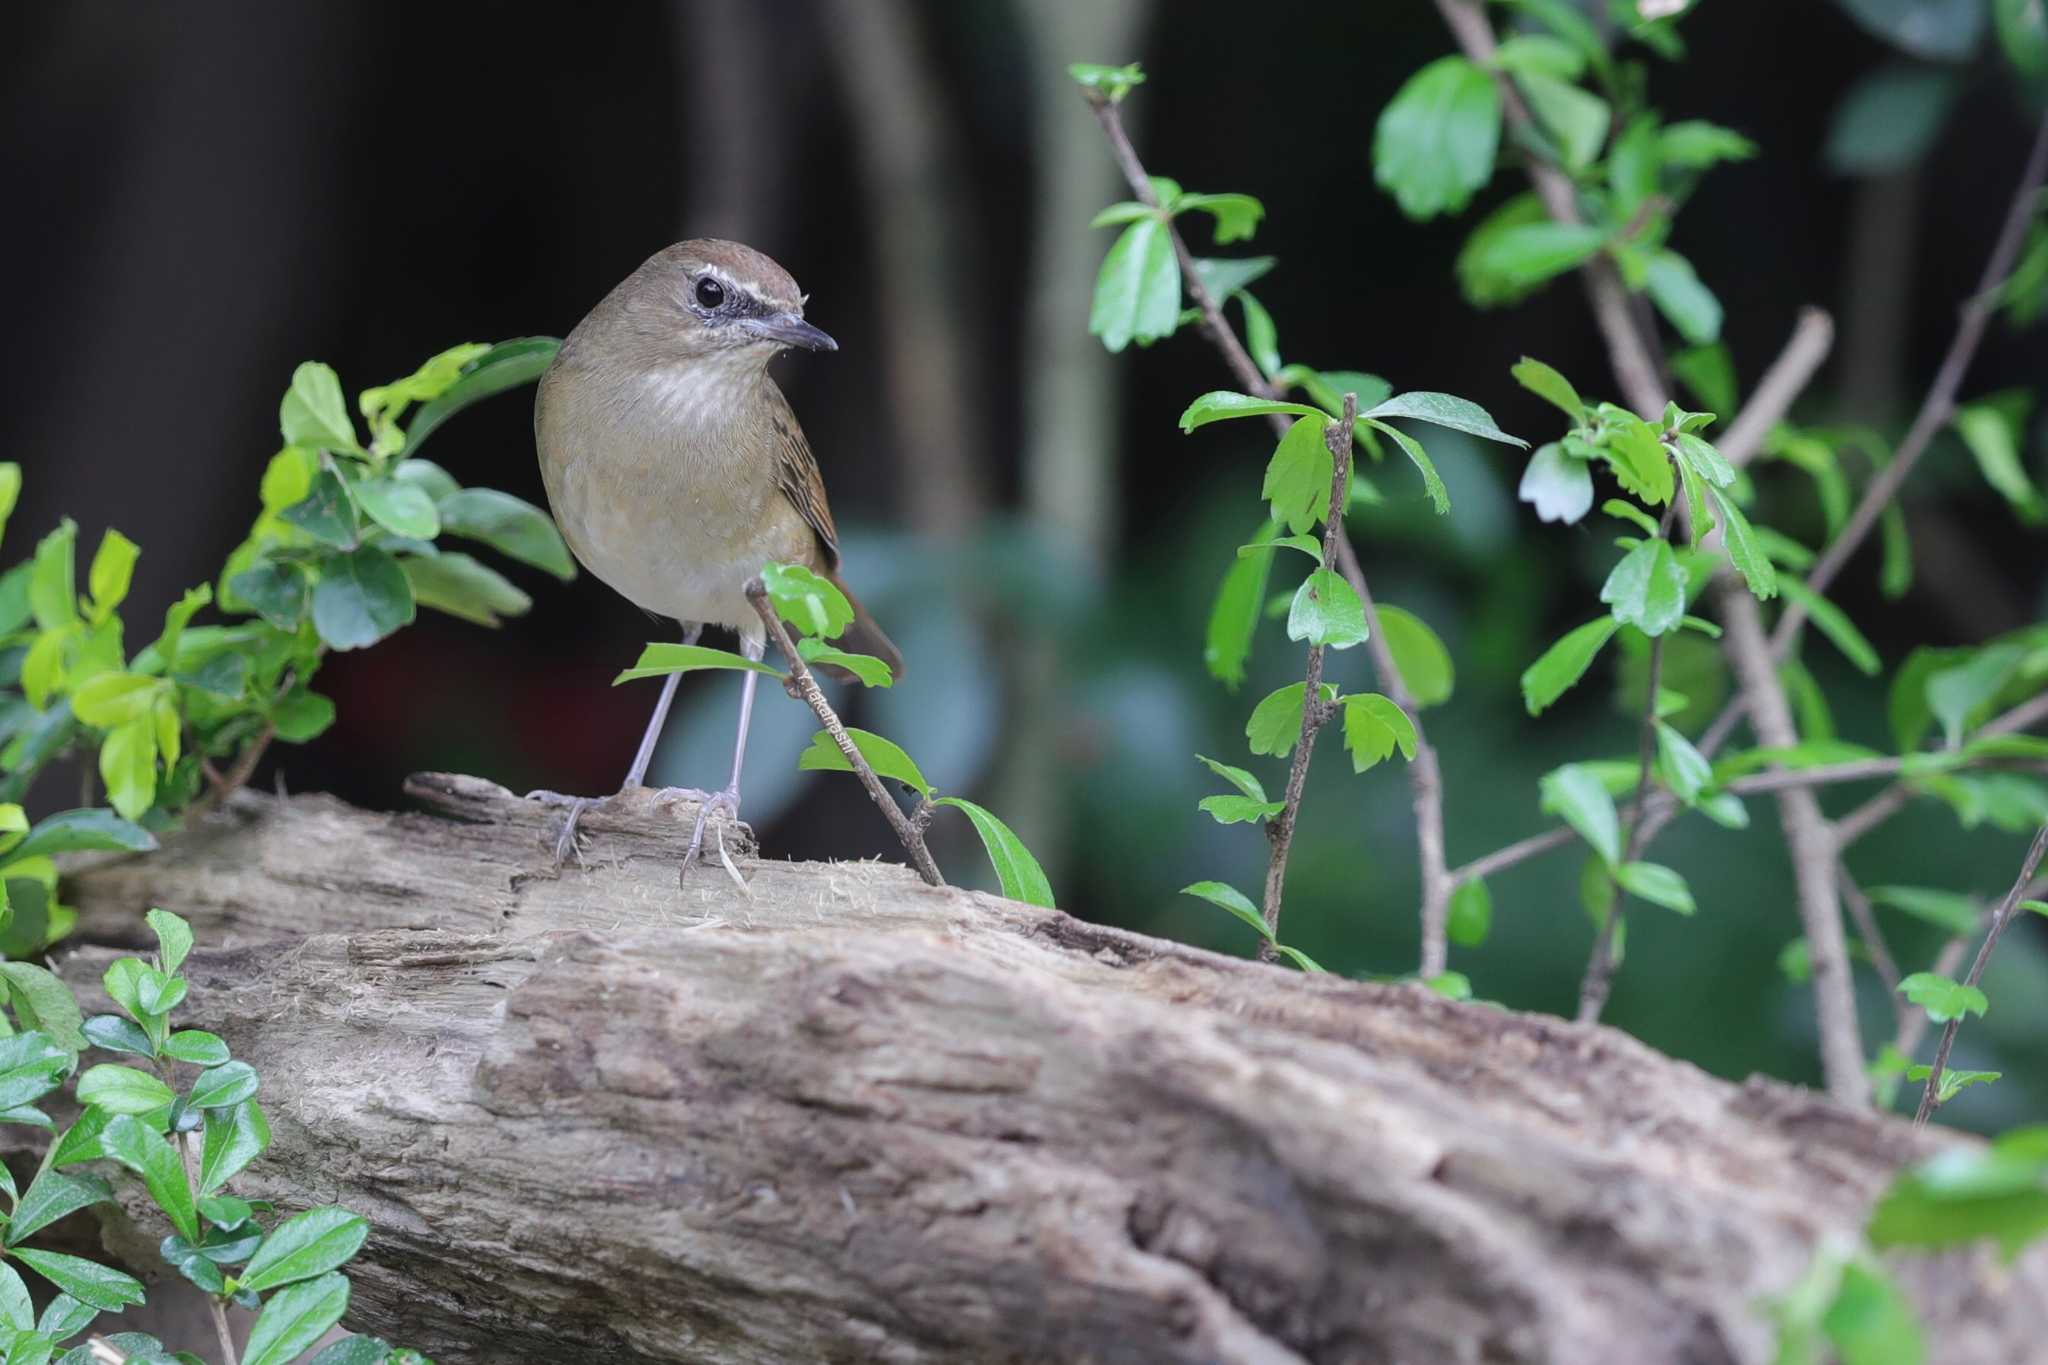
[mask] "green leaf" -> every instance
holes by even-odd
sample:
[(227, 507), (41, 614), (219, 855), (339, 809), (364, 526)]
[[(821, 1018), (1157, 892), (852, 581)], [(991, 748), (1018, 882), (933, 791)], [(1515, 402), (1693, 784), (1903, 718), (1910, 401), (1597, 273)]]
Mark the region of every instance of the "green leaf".
[(204, 1071), (196, 1080), (187, 1098), (192, 1107), (202, 1109), (218, 1109), (238, 1105), (255, 1094), (261, 1084), (258, 1075), (247, 1062), (231, 1061)]
[(139, 1025), (119, 1015), (104, 1014), (95, 1016), (83, 1022), (82, 1035), (90, 1045), (105, 1050), (152, 1058), (156, 1056), (156, 1050), (148, 1036)]
[(156, 937), (159, 947), (159, 967), (164, 973), (176, 973), (187, 957), (193, 945), (193, 935), (188, 922), (178, 915), (159, 909), (150, 909), (145, 916), (146, 922)]
[(1158, 215), (1159, 210), (1142, 202), (1133, 200), (1114, 203), (1099, 211), (1089, 222), (1090, 229), (1121, 225)]
[(1243, 555), (1281, 548), (1291, 548), (1308, 555), (1320, 566), (1323, 562), (1322, 543), (1314, 537), (1306, 534), (1293, 534), (1238, 546), (1238, 554)]
[(1360, 411), (1369, 409), (1391, 396), (1391, 386), (1379, 376), (1355, 371), (1319, 371), (1306, 366), (1285, 366), (1278, 378), (1287, 383), (1299, 385), (1330, 417), (1341, 417), (1345, 394), (1355, 395)]
[[(1482, 308), (1517, 302), (1544, 283), (1583, 264), (1601, 251), (1608, 241), (1608, 230), (1596, 225), (1514, 220), (1497, 213), (1474, 230), (1457, 259), (1456, 268), (1468, 300)], [(1518, 208), (1520, 201), (1510, 201), (1509, 208)]]
[(1244, 769), (1220, 763), (1205, 756), (1196, 754), (1197, 760), (1230, 783), (1245, 796), (1257, 802), (1266, 802), (1267, 794), (1262, 784), (1255, 775)]
[(102, 743), (99, 758), (99, 771), (110, 803), (119, 814), (128, 819), (139, 819), (154, 805), (157, 783), (157, 734), (151, 719), (140, 719), (123, 724), (109, 731)]
[(1205, 393), (1192, 402), (1179, 419), (1180, 429), (1187, 434), (1201, 426), (1220, 420), (1259, 416), (1276, 413), (1315, 418), (1320, 422), (1327, 420), (1327, 415), (1321, 409), (1298, 403), (1260, 398), (1240, 393), (1219, 390)]
[(37, 1100), (55, 1088), (69, 1071), (74, 1059), (73, 1054), (39, 1033), (27, 1031), (0, 1038), (0, 1110), (10, 1110)]
[[(1731, 130), (1698, 119), (1665, 125), (1660, 132), (1660, 158), (1665, 165), (1685, 169), (1704, 169), (1719, 162), (1746, 160), (1756, 155), (1756, 143)], [(1732, 410), (1734, 403), (1719, 405), (1721, 411)]]
[(1838, 607), (1812, 590), (1799, 578), (1787, 575), (1777, 578), (1778, 585), (1787, 598), (1802, 605), (1815, 625), (1859, 671), (1868, 676), (1876, 676), (1881, 670), (1881, 661), (1875, 649)]
[(1398, 606), (1381, 604), (1377, 612), (1383, 636), (1402, 680), (1410, 696), (1420, 709), (1446, 702), (1453, 693), (1455, 681), (1454, 665), (1448, 650), (1438, 635), (1416, 615)]
[[(893, 742), (871, 732), (853, 727), (846, 727), (846, 735), (880, 778), (902, 782), (929, 800), (934, 790), (907, 753)], [(853, 772), (852, 766), (828, 732), (820, 731), (814, 734), (809, 748), (800, 755), (798, 765), (800, 771)]]
[(37, 1232), (76, 1211), (114, 1198), (112, 1187), (102, 1178), (89, 1174), (70, 1174), (47, 1167), (38, 1172), (7, 1223), (6, 1241), (11, 1246), (23, 1242)]
[[(538, 379), (552, 361), (561, 343), (550, 337), (524, 337), (498, 343), (465, 367), (460, 377), (442, 393), (420, 406), (411, 420), (402, 454), (411, 457), (442, 423), (456, 413), (482, 399)], [(448, 516), (445, 507), (440, 510), (445, 528)]]
[(357, 512), (351, 492), (340, 476), (333, 469), (323, 469), (316, 475), (305, 498), (285, 509), (280, 515), (284, 521), (324, 544), (339, 549), (353, 548), (358, 542), (360, 533)]
[(941, 797), (932, 804), (956, 807), (967, 815), (981, 839), (1004, 895), (1011, 899), (1047, 908), (1057, 908), (1053, 894), (1042, 868), (1009, 827), (991, 812), (976, 804), (956, 797)]
[(1762, 601), (1777, 595), (1778, 587), (1777, 575), (1747, 519), (1727, 494), (1716, 486), (1707, 489), (1723, 523), (1725, 547), (1731, 562), (1744, 579), (1751, 593)]
[(1139, 63), (1117, 66), (1089, 63), (1073, 63), (1067, 68), (1069, 76), (1082, 86), (1099, 91), (1111, 104), (1120, 103), (1133, 87), (1144, 83), (1146, 78)]
[(1461, 211), (1493, 174), (1501, 127), (1501, 99), (1492, 75), (1460, 56), (1446, 56), (1424, 67), (1403, 85), (1378, 119), (1373, 148), (1375, 180), (1394, 196), (1408, 217), (1425, 220), (1441, 213)]
[(270, 1129), (259, 1103), (251, 1098), (231, 1109), (206, 1111), (199, 1194), (212, 1195), (270, 1145)]
[(1389, 698), (1375, 692), (1344, 696), (1344, 741), (1352, 756), (1354, 772), (1362, 773), (1390, 756), (1398, 746), (1405, 760), (1413, 760), (1418, 741), (1413, 722), (1401, 708)]
[(544, 511), (512, 495), (489, 489), (464, 489), (439, 500), (436, 508), (443, 532), (481, 542), (516, 561), (551, 574), (564, 582), (575, 579), (576, 566), (552, 518)]
[(1307, 954), (1292, 946), (1275, 942), (1274, 947), (1276, 952), (1289, 959), (1301, 970), (1308, 973), (1326, 973), (1327, 969), (1322, 966)]
[(229, 596), (281, 631), (294, 634), (310, 609), (312, 582), (300, 564), (275, 560), (264, 560), (228, 579), (226, 589)]
[(1636, 221), (1645, 203), (1659, 192), (1663, 162), (1659, 124), (1655, 115), (1640, 115), (1617, 137), (1607, 165), (1609, 186), (1613, 195), (1613, 221), (1632, 223)]
[(116, 1115), (140, 1115), (171, 1103), (177, 1097), (160, 1079), (141, 1070), (120, 1064), (98, 1064), (86, 1071), (77, 1081), (76, 1092), (81, 1103), (100, 1108)]
[(1465, 974), (1455, 971), (1446, 971), (1422, 980), (1422, 984), (1435, 993), (1448, 1000), (1459, 1002), (1470, 1000), (1472, 996), (1472, 987), (1469, 979)]
[(406, 459), (395, 464), (391, 471), (391, 477), (398, 481), (411, 484), (419, 488), (438, 504), (462, 490), (456, 480), (437, 464), (423, 459)]
[(321, 1277), (290, 1285), (266, 1302), (254, 1325), (242, 1356), (242, 1365), (283, 1365), (316, 1344), (341, 1318), (349, 1303), (350, 1281), (336, 1272)]
[(1584, 72), (1585, 54), (1566, 42), (1546, 34), (1532, 33), (1515, 33), (1503, 38), (1496, 49), (1494, 62), (1501, 69), (1518, 74), (1533, 72), (1565, 80), (1575, 80)]
[(280, 426), (286, 444), (336, 452), (361, 453), (338, 378), (332, 368), (320, 362), (304, 362), (297, 367), (280, 408)]
[(75, 1052), (85, 1049), (86, 1040), (82, 1030), (82, 1014), (69, 987), (46, 968), (27, 962), (0, 962), (0, 976), (5, 978), (8, 999), (22, 1028), (41, 1033), (59, 1047)]
[(1323, 569), (1311, 573), (1294, 595), (1287, 622), (1288, 638), (1340, 650), (1362, 643), (1367, 637), (1368, 631), (1362, 602), (1346, 580), (1334, 571)]
[(1705, 789), (1712, 785), (1713, 776), (1710, 762), (1691, 741), (1673, 727), (1660, 720), (1656, 724), (1659, 771), (1670, 791), (1688, 806), (1694, 804)]
[(145, 1302), (145, 1292), (140, 1282), (121, 1272), (80, 1257), (38, 1249), (12, 1248), (9, 1253), (76, 1300), (102, 1311), (116, 1312)]
[(2010, 1131), (1987, 1147), (1951, 1146), (1902, 1173), (1877, 1203), (1866, 1231), (1871, 1244), (1881, 1250), (1893, 1247), (1947, 1248), (1987, 1239), (1996, 1240), (2008, 1261), (2048, 1230), (2048, 1165), (2042, 1159), (2043, 1128), (2031, 1127)]
[(1334, 471), (1333, 460), (1323, 436), (1329, 421), (1319, 413), (1296, 420), (1280, 439), (1266, 469), (1260, 495), (1271, 504), (1273, 518), (1299, 536), (1327, 517)]
[(0, 1263), (0, 1321), (13, 1330), (0, 1335), (11, 1336), (13, 1331), (33, 1331), (35, 1320), (34, 1308), (26, 1285), (12, 1267)]
[(93, 606), (90, 618), (95, 624), (105, 621), (128, 595), (140, 551), (134, 542), (117, 530), (109, 529), (104, 535), (89, 569), (88, 584)]
[(1925, 678), (1924, 693), (1929, 709), (1942, 726), (1949, 747), (1959, 744), (1965, 732), (1976, 724), (2020, 664), (2023, 649), (2015, 643), (2001, 643), (1978, 650), (1964, 662), (1932, 673)]
[(1275, 936), (1266, 924), (1260, 911), (1251, 901), (1233, 887), (1217, 881), (1200, 881), (1182, 888), (1181, 894), (1196, 896), (1222, 908), (1251, 927), (1263, 938), (1271, 942)]
[(35, 623), (45, 632), (55, 631), (78, 622), (75, 568), (76, 525), (67, 518), (39, 542), (28, 584), (28, 600)]
[(874, 656), (840, 650), (812, 637), (804, 637), (797, 640), (798, 654), (807, 664), (838, 667), (852, 673), (862, 686), (887, 688), (893, 685), (894, 676), (886, 662)]
[(94, 677), (77, 687), (72, 694), (73, 713), (86, 725), (109, 730), (150, 715), (158, 698), (168, 686), (162, 679), (122, 672), (107, 672)]
[(37, 1330), (55, 1341), (61, 1341), (84, 1330), (98, 1315), (98, 1310), (81, 1303), (67, 1295), (59, 1295), (47, 1305), (37, 1323)]
[(1216, 219), (1215, 240), (1220, 245), (1251, 239), (1265, 211), (1261, 202), (1252, 196), (1240, 193), (1186, 194), (1173, 205), (1176, 214), (1191, 211), (1207, 212)]
[(416, 610), (410, 583), (396, 559), (376, 547), (364, 547), (324, 559), (319, 581), (312, 598), (312, 620), (323, 642), (338, 651), (370, 646), (415, 620)]
[(780, 678), (781, 671), (762, 661), (748, 659), (736, 653), (711, 647), (673, 643), (651, 643), (646, 646), (635, 665), (615, 677), (614, 685), (648, 678), (708, 669), (753, 671)]
[(180, 1156), (163, 1136), (128, 1114), (120, 1114), (108, 1124), (101, 1138), (105, 1153), (142, 1178), (151, 1197), (182, 1237), (193, 1243), (201, 1237), (192, 1190)]
[(1284, 803), (1277, 801), (1256, 801), (1246, 796), (1218, 794), (1203, 798), (1197, 804), (1199, 809), (1223, 825), (1238, 823), (1258, 823), (1278, 814), (1284, 807)]
[(1168, 225), (1156, 217), (1146, 217), (1130, 224), (1110, 247), (1098, 274), (1088, 328), (1112, 353), (1121, 352), (1134, 340), (1143, 345), (1172, 334), (1178, 326), (1181, 303), (1180, 273)]
[(763, 568), (762, 581), (778, 614), (804, 635), (836, 638), (854, 621), (853, 608), (841, 590), (828, 579), (801, 565), (772, 563)]
[[(1934, 144), (1962, 87), (1954, 72), (1929, 67), (1896, 63), (1866, 72), (1836, 107), (1823, 147), (1823, 162), (1834, 172), (1856, 176), (1875, 176), (1895, 173), (1921, 161)], [(1981, 0), (1959, 0), (1974, 7)]]
[[(2048, 73), (2048, 7), (2039, 0), (1993, 0), (1993, 13), (2001, 46), (2016, 69), (2025, 75), (2037, 77)], [(4, 513), (0, 513), (0, 522), (4, 522)]]
[(1557, 370), (1545, 363), (1525, 356), (1511, 370), (1512, 376), (1525, 388), (1559, 408), (1574, 425), (1584, 423), (1586, 416), (1586, 405), (1572, 384)]
[(1840, 0), (1841, 6), (1869, 32), (1912, 55), (1934, 61), (1963, 61), (1974, 53), (1982, 36), (1986, 8), (1977, 0)]
[(531, 597), (493, 569), (465, 554), (447, 551), (436, 555), (407, 557), (400, 560), (418, 604), (487, 627), (496, 628), (505, 616), (522, 616), (532, 607)]
[(1709, 344), (1719, 340), (1724, 311), (1717, 299), (1699, 279), (1692, 265), (1683, 257), (1669, 250), (1661, 250), (1651, 256), (1646, 273), (1647, 291), (1660, 312), (1687, 341), (1696, 345)]
[(1612, 113), (1606, 101), (1562, 79), (1532, 71), (1520, 76), (1518, 82), (1544, 131), (1557, 141), (1566, 168), (1576, 171), (1586, 168), (1598, 155), (1608, 133)]
[(1544, 776), (1540, 783), (1542, 809), (1565, 820), (1584, 839), (1611, 869), (1621, 862), (1622, 852), (1619, 815), (1612, 796), (1593, 770), (1582, 764), (1571, 764), (1556, 769)]
[(12, 462), (0, 462), (0, 532), (4, 532), (5, 525), (17, 505), (22, 483), (22, 472), (19, 464)]
[(440, 534), (441, 524), (434, 502), (425, 492), (413, 484), (388, 478), (363, 479), (354, 485), (352, 491), (359, 507), (370, 519), (397, 536), (430, 542)]
[(1442, 515), (1448, 512), (1450, 503), (1447, 490), (1425, 450), (1417, 441), (1399, 429), (1380, 421), (1361, 418), (1361, 425), (1370, 427), (1391, 437), (1422, 475), (1427, 493), (1437, 514)]
[[(1248, 720), (1245, 731), (1252, 753), (1284, 756), (1290, 752), (1299, 738), (1306, 687), (1305, 681), (1283, 686), (1270, 693), (1257, 704)], [(1323, 684), (1322, 690), (1323, 700), (1333, 700), (1336, 690), (1333, 684)]]
[[(1994, 1071), (1969, 1070), (1945, 1067), (1937, 1087), (1937, 1103), (1946, 1104), (1963, 1090), (1977, 1084), (1989, 1084), (2001, 1079), (2003, 1073)], [(1906, 1067), (1905, 1079), (1923, 1083), (1932, 1075), (1931, 1065), (1916, 1064)]]
[[(181, 1030), (171, 1034), (164, 1044), (163, 1051), (166, 1056), (178, 1061), (206, 1067), (217, 1067), (230, 1060), (230, 1052), (226, 1043), (215, 1034), (200, 1030)], [(100, 1016), (107, 1019), (115, 1016)]]
[(1987, 482), (2012, 505), (2024, 523), (2037, 526), (2048, 520), (2048, 504), (2026, 474), (2020, 453), (2019, 435), (2003, 403), (1985, 402), (1961, 407), (1952, 419), (1956, 430), (1970, 450)]
[[(1268, 584), (1273, 554), (1269, 551), (1241, 551), (1225, 572), (1212, 605), (1204, 636), (1204, 661), (1209, 673), (1234, 690), (1245, 678), (1245, 668)], [(1269, 540), (1279, 528), (1269, 520), (1254, 540)]]
[(1646, 503), (1660, 507), (1669, 502), (1674, 488), (1672, 462), (1655, 428), (1633, 414), (1611, 405), (1602, 405), (1600, 411), (1607, 428), (1605, 443), (1600, 449), (1623, 487)]
[(1483, 945), (1489, 935), (1493, 916), (1493, 906), (1489, 888), (1483, 878), (1475, 878), (1459, 884), (1452, 892), (1449, 901), (1446, 933), (1449, 941), (1460, 946), (1475, 948)]
[(1360, 414), (1365, 419), (1409, 418), (1525, 449), (1529, 444), (1500, 430), (1486, 411), (1478, 405), (1452, 395), (1427, 391), (1415, 391), (1397, 395)]
[(1616, 881), (1625, 890), (1652, 904), (1686, 915), (1694, 914), (1697, 908), (1685, 879), (1673, 869), (1660, 864), (1637, 861), (1620, 864), (1615, 870)]
[(1528, 713), (1533, 716), (1542, 713), (1578, 681), (1619, 627), (1618, 623), (1610, 614), (1576, 628), (1561, 638), (1521, 675), (1521, 686)]
[(1868, 887), (1866, 894), (1873, 903), (1894, 908), (1956, 936), (1967, 937), (1975, 934), (1982, 913), (1976, 901), (1965, 894), (1932, 888), (1905, 886)]
[(1881, 1267), (1854, 1260), (1845, 1266), (1833, 1300), (1822, 1317), (1821, 1326), (1844, 1365), (1921, 1365), (1924, 1359), (1921, 1329), (1914, 1308)]
[[(1243, 258), (1195, 258), (1196, 274), (1212, 297), (1220, 301), (1239, 292), (1269, 273), (1278, 262), (1272, 255)], [(1253, 308), (1247, 306), (1248, 317)]]
[(1685, 611), (1688, 578), (1683, 568), (1678, 565), (1666, 540), (1656, 539), (1641, 542), (1617, 564), (1601, 590), (1600, 600), (1611, 605), (1613, 618), (1620, 624), (1634, 625), (1645, 634), (1654, 637), (1676, 629)]
[(1966, 1017), (1972, 1013), (1983, 1016), (1988, 1008), (1988, 1001), (1981, 989), (1959, 983), (1947, 977), (1928, 972), (1915, 972), (1901, 981), (1897, 990), (1910, 1001), (1922, 1007), (1932, 1022), (1941, 1023)]
[(332, 700), (300, 689), (295, 691), (271, 708), (270, 721), (279, 739), (292, 743), (304, 743), (318, 737), (332, 726), (336, 718), (336, 708)]
[(1583, 518), (1592, 505), (1594, 497), (1593, 481), (1585, 462), (1567, 455), (1560, 443), (1552, 442), (1539, 447), (1531, 457), (1518, 487), (1518, 498), (1533, 505), (1541, 521), (1572, 524)]
[(360, 1249), (370, 1230), (367, 1220), (345, 1208), (331, 1205), (313, 1208), (289, 1218), (272, 1230), (238, 1278), (242, 1285), (255, 1291), (265, 1291), (332, 1271), (347, 1262)]

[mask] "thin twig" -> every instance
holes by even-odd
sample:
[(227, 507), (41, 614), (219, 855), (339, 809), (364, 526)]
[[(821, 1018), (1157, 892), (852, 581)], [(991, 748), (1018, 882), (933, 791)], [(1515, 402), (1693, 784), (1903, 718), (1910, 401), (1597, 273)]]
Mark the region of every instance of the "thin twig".
[(897, 834), (918, 873), (929, 886), (944, 886), (944, 880), (928, 849), (921, 830), (882, 785), (881, 780), (853, 740), (817, 684), (775, 608), (762, 581), (756, 577), (748, 582), (744, 592), (789, 665), (786, 685), (792, 696), (808, 705)]
[[(1277, 957), (1276, 942), (1288, 860), (1315, 740), (1336, 709), (1321, 698), (1325, 645), (1311, 642), (1307, 652), (1301, 726), (1290, 765), (1281, 812), (1266, 826), (1271, 849), (1263, 893), (1262, 914), (1269, 935), (1260, 947), (1260, 958), (1270, 961)], [(1356, 393), (1345, 394), (1341, 420), (1326, 424), (1323, 437), (1334, 467), (1323, 541), (1325, 564), (1334, 550), (1341, 520), (1344, 495), (1348, 487), (1357, 407)]]
[[(1964, 983), (1967, 987), (1978, 987), (2000, 936), (2013, 917), (2025, 891), (2048, 851), (2048, 824), (2044, 824), (2035, 836), (2018, 877), (2000, 905)], [(1936, 1094), (1964, 1013), (1959, 1011), (1945, 1023), (1914, 1120), (1916, 1128), (1924, 1126), (1939, 1102)]]
[(1747, 465), (1761, 449), (1764, 442), (1809, 383), (1831, 350), (1835, 332), (1832, 319), (1824, 310), (1809, 306), (1801, 310), (1790, 339), (1757, 385), (1750, 398), (1716, 444), (1716, 449), (1737, 469)]
[[(205, 1294), (205, 1298), (221, 1352), (221, 1365), (237, 1365), (237, 1353), (223, 1302), (212, 1294)], [(188, 1133), (177, 1136), (176, 1141), (190, 1187), (196, 1192), (202, 1189), (200, 1158), (195, 1134)]]
[(1836, 869), (1840, 893), (1875, 969), (1886, 988), (1897, 1017), (1894, 1022), (1903, 1023), (1904, 1003), (1896, 993), (1901, 975), (1882, 932), (1869, 898), (1858, 884), (1846, 864), (1838, 860)]
[[(1447, 962), (1446, 929), (1449, 898), (1453, 885), (1446, 863), (1441, 767), (1421, 721), (1420, 709), (1399, 670), (1381, 626), (1377, 606), (1343, 521), (1343, 509), (1333, 506), (1335, 563), (1363, 604), (1368, 630), (1367, 647), (1383, 690), (1406, 714), (1417, 739), (1414, 756), (1407, 766), (1416, 825), (1422, 899), (1420, 974), (1426, 978), (1442, 973)], [(1269, 400), (1280, 396), (1241, 343), (1195, 267), (1195, 258), (1173, 222), (1165, 224), (1181, 268), (1183, 287), (1201, 315), (1203, 329), (1244, 391)], [(1123, 124), (1119, 106), (1094, 89), (1084, 90), (1135, 199), (1157, 209), (1157, 196)], [(1284, 435), (1291, 423), (1277, 412), (1268, 418), (1274, 431)]]
[[(1846, 849), (1908, 804), (1914, 794), (1911, 785), (1901, 782), (1871, 798), (1834, 824), (1838, 848)], [(2018, 733), (2048, 718), (2048, 693), (2041, 693), (1980, 726), (1975, 737), (1981, 738)]]
[(276, 735), (275, 723), (266, 722), (262, 730), (246, 745), (233, 766), (226, 774), (215, 776), (208, 764), (207, 770), (211, 788), (207, 796), (195, 805), (195, 813), (202, 814), (222, 808), (232, 796), (247, 784)]

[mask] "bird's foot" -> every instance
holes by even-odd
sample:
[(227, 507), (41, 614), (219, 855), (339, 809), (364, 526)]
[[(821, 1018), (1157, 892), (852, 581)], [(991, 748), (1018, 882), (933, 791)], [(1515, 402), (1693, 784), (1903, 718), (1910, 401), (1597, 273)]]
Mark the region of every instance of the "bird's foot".
[(658, 805), (687, 800), (700, 805), (717, 800), (720, 794), (685, 788), (667, 788), (655, 790), (637, 786), (628, 786), (612, 797), (591, 797), (571, 796), (546, 790), (528, 792), (526, 799), (564, 808), (566, 812), (553, 846), (553, 868), (559, 872), (573, 854), (580, 866), (588, 866), (583, 857), (579, 827), (583, 814), (592, 808), (622, 797), (637, 797)]
[[(690, 869), (698, 863), (703, 852), (707, 828), (711, 828), (720, 862), (742, 892), (751, 892), (725, 848), (724, 831), (727, 826), (739, 823), (739, 793), (736, 787), (730, 787), (720, 792), (702, 795), (690, 841), (679, 871), (679, 882), (686, 882)], [(710, 821), (715, 811), (722, 816), (715, 826)]]

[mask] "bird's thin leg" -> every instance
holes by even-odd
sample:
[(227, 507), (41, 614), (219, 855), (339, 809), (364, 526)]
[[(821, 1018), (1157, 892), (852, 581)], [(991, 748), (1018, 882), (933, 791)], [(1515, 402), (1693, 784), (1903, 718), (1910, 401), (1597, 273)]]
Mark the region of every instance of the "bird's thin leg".
[[(740, 785), (754, 700), (759, 674), (749, 669), (744, 676), (732, 771), (728, 787), (701, 803), (683, 866), (684, 875), (696, 861), (701, 851), (707, 820), (713, 809), (723, 809), (732, 821), (738, 821)], [(759, 661), (765, 654), (765, 639), (742, 637), (742, 653), (751, 660)]]
[[(655, 709), (621, 788), (621, 793), (641, 787), (664, 728), (680, 683), (681, 673), (672, 673), (665, 681)], [(602, 798), (570, 797), (547, 791), (529, 792), (529, 798), (566, 807), (566, 816), (554, 846), (554, 861), (557, 868), (564, 865), (571, 853), (581, 853), (577, 840), (580, 816)], [(695, 644), (703, 631), (701, 622), (685, 625), (682, 644)], [(679, 793), (704, 798), (704, 793), (677, 789)]]

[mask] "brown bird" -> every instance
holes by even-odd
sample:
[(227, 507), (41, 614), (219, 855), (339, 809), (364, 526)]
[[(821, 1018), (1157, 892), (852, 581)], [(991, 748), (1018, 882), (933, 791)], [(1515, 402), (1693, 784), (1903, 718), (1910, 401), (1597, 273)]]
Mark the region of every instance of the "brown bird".
[[(593, 574), (650, 614), (676, 619), (691, 642), (706, 624), (735, 629), (747, 658), (762, 658), (766, 634), (743, 589), (769, 562), (792, 562), (816, 570), (845, 592), (857, 613), (844, 647), (880, 657), (900, 676), (902, 658), (839, 578), (839, 548), (819, 466), (786, 399), (766, 369), (782, 350), (837, 351), (836, 341), (803, 318), (804, 297), (789, 274), (766, 255), (735, 242), (697, 238), (657, 252), (605, 297), (569, 335), (537, 387), (535, 430), (541, 470), (555, 519), (575, 556)], [(707, 814), (720, 807), (737, 819), (741, 772), (758, 673), (744, 676), (730, 783), (717, 793), (688, 792), (701, 802), (685, 868), (701, 848)], [(622, 789), (640, 787), (680, 680), (668, 678)], [(590, 800), (535, 793), (571, 807), (556, 857), (573, 850), (576, 821)]]

